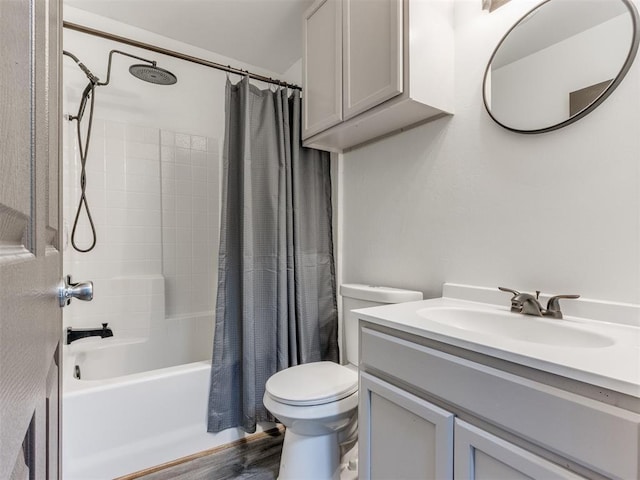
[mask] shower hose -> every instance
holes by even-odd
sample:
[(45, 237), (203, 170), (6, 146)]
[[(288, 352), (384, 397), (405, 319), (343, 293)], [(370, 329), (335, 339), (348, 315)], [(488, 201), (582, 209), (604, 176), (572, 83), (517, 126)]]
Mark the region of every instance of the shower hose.
[[(91, 214), (86, 195), (86, 164), (92, 126), (94, 106), (95, 81), (90, 81), (83, 93), (77, 116), (69, 116), (70, 121), (76, 120), (77, 124), (77, 131), (78, 143), (81, 167), (80, 180), (80, 185), (81, 193), (71, 233), (71, 244), (76, 251), (83, 253), (89, 252), (95, 247), (97, 240), (95, 225)], [(86, 213), (91, 231), (92, 238), (90, 246), (83, 248), (77, 245), (76, 240), (76, 234), (80, 216), (83, 209)], [(86, 137), (83, 145), (81, 130), (81, 123), (86, 105), (88, 98), (90, 98), (89, 116), (88, 120)]]

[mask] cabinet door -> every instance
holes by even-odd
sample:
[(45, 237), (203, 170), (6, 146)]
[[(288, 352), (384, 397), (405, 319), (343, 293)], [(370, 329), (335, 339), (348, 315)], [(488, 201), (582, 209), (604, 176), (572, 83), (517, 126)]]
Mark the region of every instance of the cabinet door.
[(344, 101), (343, 116), (348, 119), (397, 95), (402, 93), (403, 46), (402, 9), (402, 0), (344, 0), (343, 6)]
[(342, 120), (342, 5), (341, 0), (318, 0), (306, 11), (303, 22), (303, 85), (304, 89), (303, 98), (303, 138), (307, 138), (336, 124)]
[(359, 479), (383, 479), (387, 480), (432, 479), (444, 480), (453, 478), (453, 433), (454, 415), (401, 389), (363, 372), (360, 377), (359, 436)]
[(543, 480), (566, 479), (579, 479), (584, 478), (571, 472), (536, 455), (463, 421), (455, 419), (455, 447), (454, 451), (455, 461), (454, 471), (456, 480), (498, 480), (502, 479), (517, 480), (525, 480), (538, 479)]

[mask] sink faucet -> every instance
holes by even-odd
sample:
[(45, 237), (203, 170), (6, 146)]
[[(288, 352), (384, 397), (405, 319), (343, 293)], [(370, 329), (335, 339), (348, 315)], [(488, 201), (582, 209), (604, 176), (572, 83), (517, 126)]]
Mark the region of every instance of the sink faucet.
[(92, 329), (74, 329), (71, 327), (67, 327), (66, 343), (70, 344), (76, 340), (93, 336), (100, 336), (101, 338), (112, 337), (113, 335), (112, 329), (107, 327), (108, 323), (102, 323), (102, 328)]
[(542, 307), (539, 301), (539, 297), (540, 291), (536, 291), (536, 296), (526, 293), (522, 293), (515, 290), (503, 287), (497, 287), (502, 291), (508, 292), (513, 294), (511, 301), (511, 312), (537, 316), (549, 317), (559, 319), (563, 318), (560, 306), (559, 300), (564, 298), (567, 299), (577, 299), (581, 295), (557, 295), (552, 297), (548, 300), (546, 309)]

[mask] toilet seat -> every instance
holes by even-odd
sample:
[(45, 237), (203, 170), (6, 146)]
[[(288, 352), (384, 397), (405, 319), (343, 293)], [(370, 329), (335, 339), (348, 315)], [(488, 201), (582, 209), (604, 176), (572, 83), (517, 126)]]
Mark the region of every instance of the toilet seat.
[(337, 401), (347, 397), (356, 392), (358, 388), (358, 379), (357, 372), (353, 370), (333, 362), (314, 362), (288, 368), (277, 373), (270, 377), (266, 384), (266, 393), (272, 400), (285, 404), (295, 406), (306, 406), (321, 405)]

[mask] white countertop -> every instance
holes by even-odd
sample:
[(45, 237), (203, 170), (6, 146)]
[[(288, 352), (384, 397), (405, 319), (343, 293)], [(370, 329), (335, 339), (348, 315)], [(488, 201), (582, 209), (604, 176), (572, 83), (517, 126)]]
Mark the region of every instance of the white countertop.
[[(509, 295), (503, 297), (504, 305), (498, 305), (447, 297), (354, 310), (360, 318), (373, 323), (476, 352), (633, 396), (640, 397), (640, 326), (630, 325), (625, 321), (621, 323), (606, 322), (571, 316), (556, 320), (509, 313)], [(560, 322), (563, 326), (605, 336), (611, 339), (611, 344), (598, 347), (570, 346), (523, 340), (461, 328), (430, 320), (417, 312), (430, 308), (444, 308), (462, 308), (497, 312), (501, 315), (517, 315), (519, 321), (521, 316), (533, 321)], [(474, 287), (463, 287), (471, 289), (473, 294), (466, 297), (478, 298), (478, 289)], [(462, 286), (455, 286), (456, 294)], [(615, 315), (616, 303), (611, 310)], [(445, 293), (452, 290), (445, 287)], [(628, 312), (630, 306), (624, 305)], [(583, 307), (589, 303), (585, 300)]]

